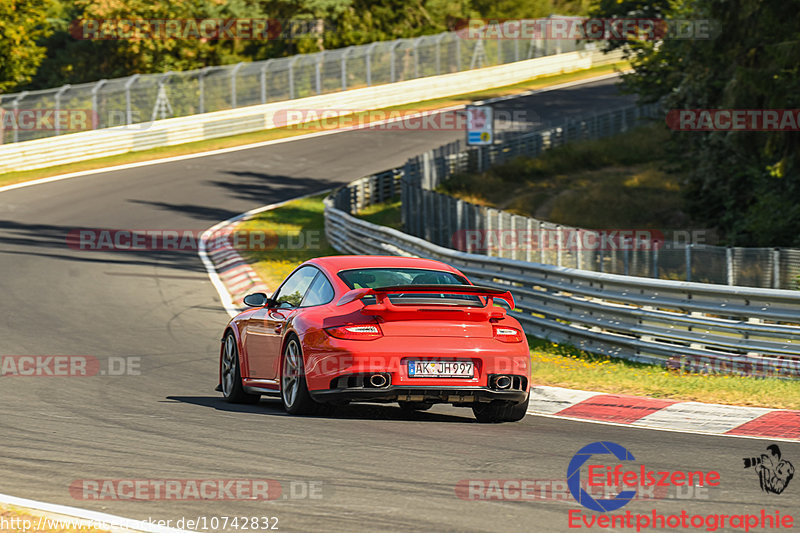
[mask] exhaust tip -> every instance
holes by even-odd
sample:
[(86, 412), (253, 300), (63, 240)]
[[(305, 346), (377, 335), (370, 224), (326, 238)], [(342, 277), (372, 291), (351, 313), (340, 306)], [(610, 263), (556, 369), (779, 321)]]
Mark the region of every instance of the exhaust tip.
[(508, 376), (502, 375), (495, 378), (495, 387), (500, 390), (510, 389), (512, 385), (512, 379)]
[(383, 374), (377, 373), (379, 374), (374, 374), (370, 376), (369, 381), (372, 386), (376, 388), (382, 388), (388, 385), (388, 381), (387, 377)]

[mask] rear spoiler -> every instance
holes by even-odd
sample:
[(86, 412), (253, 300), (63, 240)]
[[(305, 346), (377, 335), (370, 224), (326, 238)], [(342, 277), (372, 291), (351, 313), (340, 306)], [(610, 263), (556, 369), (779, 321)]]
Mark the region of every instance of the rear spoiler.
[(460, 295), (469, 295), (487, 297), (486, 309), (493, 306), (493, 300), (498, 299), (507, 303), (510, 309), (515, 309), (514, 298), (510, 291), (505, 291), (493, 288), (471, 285), (441, 284), (421, 285), (410, 285), (388, 286), (373, 288), (362, 288), (350, 290), (337, 302), (337, 306), (341, 306), (363, 298), (367, 296), (376, 296), (376, 302), (375, 306), (366, 306), (370, 308), (390, 310), (400, 310), (388, 299), (388, 294), (425, 294), (438, 293)]

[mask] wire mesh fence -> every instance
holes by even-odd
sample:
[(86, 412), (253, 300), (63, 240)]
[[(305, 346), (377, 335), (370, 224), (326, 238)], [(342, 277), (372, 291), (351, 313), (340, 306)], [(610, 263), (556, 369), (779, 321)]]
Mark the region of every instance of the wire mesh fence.
[(652, 278), (765, 288), (800, 289), (800, 249), (726, 247), (695, 243), (689, 238), (682, 240), (667, 240), (661, 232), (646, 230), (597, 231), (561, 225), (467, 202), (433, 190), (455, 173), (480, 171), (522, 155), (535, 157), (547, 149), (577, 140), (603, 137), (623, 132), (645, 119), (659, 115), (657, 106), (631, 106), (565, 122), (559, 126), (532, 132), (499, 134), (500, 142), (492, 146), (465, 147), (459, 140), (409, 159), (403, 167), (374, 175), (336, 193), (333, 197), (335, 208), (354, 214), (366, 206), (384, 200), (388, 191), (401, 190), (403, 227), (405, 232), (438, 245), (467, 252), (591, 271)]
[(380, 42), (308, 54), (221, 66), (212, 66), (190, 71), (140, 75), (44, 90), (0, 95), (0, 144), (18, 142), (92, 129), (146, 123), (152, 120), (190, 115), (286, 100), (479, 68), (561, 53), (596, 48), (596, 44), (570, 39), (534, 39), (527, 41), (472, 37), (461, 32), (446, 32), (434, 35)]

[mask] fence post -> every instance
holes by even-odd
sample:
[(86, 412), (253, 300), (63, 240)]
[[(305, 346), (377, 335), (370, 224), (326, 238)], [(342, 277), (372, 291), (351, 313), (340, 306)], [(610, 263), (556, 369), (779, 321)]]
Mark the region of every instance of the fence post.
[(14, 118), (13, 141), (15, 143), (19, 141), (18, 137), (19, 135), (19, 117), (18, 112), (19, 102), (23, 99), (28, 95), (29, 91), (23, 91), (17, 95), (12, 102), (12, 107), (14, 111)]
[(289, 61), (288, 66), (289, 89), (290, 99), (295, 99), (295, 84), (294, 69), (294, 65), (298, 60), (301, 56), (293, 56)]
[(270, 64), (276, 60), (274, 59), (269, 59), (264, 61), (260, 69), (260, 75), (261, 103), (263, 104), (267, 103), (267, 80), (266, 73), (269, 68)]
[(652, 257), (653, 255), (652, 277), (658, 279), (659, 277), (659, 240), (655, 240), (651, 242), (653, 248), (653, 252)]
[(91, 91), (92, 113), (93, 111), (92, 124), (92, 129), (98, 129), (100, 125), (99, 114), (98, 91), (107, 83), (107, 79), (102, 79), (96, 82)]
[(230, 80), (231, 98), (231, 108), (234, 109), (237, 107), (237, 91), (236, 76), (239, 70), (244, 66), (244, 62), (240, 62), (235, 65), (231, 70)]
[(401, 42), (399, 39), (391, 44), (389, 48), (390, 54), (390, 80), (393, 84), (396, 80), (396, 73), (395, 50)]
[(563, 229), (561, 225), (556, 225), (557, 237), (557, 266), (562, 267), (562, 257)]
[(137, 81), (140, 76), (139, 74), (135, 74), (129, 78), (124, 85), (125, 96), (126, 104), (126, 121), (127, 125), (131, 125), (133, 121), (132, 116), (132, 108), (131, 103), (130, 90), (133, 84)]
[(344, 51), (342, 55), (341, 62), (341, 86), (343, 91), (347, 89), (347, 69), (346, 62), (349, 55), (353, 51), (353, 46), (348, 46)]
[(630, 273), (630, 244), (627, 237), (623, 237), (622, 241), (623, 245), (623, 253), (624, 271), (624, 275), (628, 276)]
[(204, 82), (206, 74), (214, 67), (205, 67), (201, 69), (198, 75), (199, 97), (199, 113), (201, 114), (205, 112), (205, 84)]
[(733, 268), (733, 247), (726, 247), (726, 264), (727, 280), (727, 284), (731, 286), (735, 284), (735, 278)]
[(58, 117), (61, 106), (61, 97), (72, 85), (66, 84), (59, 88), (56, 92), (54, 96), (55, 104), (55, 113), (56, 119), (54, 120), (54, 124), (55, 128), (54, 132), (55, 136), (60, 135), (60, 120), (58, 120)]
[(772, 284), (773, 288), (778, 289), (781, 287), (780, 272), (780, 248), (776, 248), (772, 250), (773, 273), (772, 280)]
[(526, 227), (527, 235), (525, 240), (526, 244), (526, 258), (525, 260), (529, 263), (533, 261), (532, 256), (533, 250), (533, 246), (532, 241), (534, 233), (533, 232), (533, 219), (527, 216), (526, 223)]
[(441, 74), (441, 49), (440, 44), (443, 39), (447, 34), (446, 33), (442, 33), (435, 38), (435, 71), (436, 75)]
[(365, 56), (366, 74), (366, 84), (368, 87), (371, 86), (372, 77), (371, 74), (371, 58), (372, 52), (378, 43), (375, 42), (368, 45)]
[(314, 54), (315, 58), (315, 78), (316, 94), (318, 95), (322, 93), (321, 72), (321, 67), (324, 61), (325, 51), (321, 51), (316, 54)]
[(420, 78), (419, 71), (419, 60), (418, 56), (419, 44), (421, 38), (417, 38), (413, 40), (414, 62), (414, 78)]
[(694, 244), (690, 243), (686, 245), (685, 250), (686, 274), (686, 281), (691, 281), (692, 275), (691, 277), (692, 267), (692, 248)]
[(575, 229), (576, 243), (576, 268), (582, 271), (583, 267), (583, 237), (581, 229), (577, 228)]

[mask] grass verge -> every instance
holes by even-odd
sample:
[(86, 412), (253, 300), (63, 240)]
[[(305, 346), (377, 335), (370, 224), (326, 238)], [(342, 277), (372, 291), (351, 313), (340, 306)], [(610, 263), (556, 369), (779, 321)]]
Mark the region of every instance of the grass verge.
[[(796, 381), (720, 375), (693, 374), (591, 354), (566, 345), (558, 345), (530, 337), (533, 383), (611, 393), (637, 395), (710, 403), (792, 409), (800, 409), (800, 387)], [(277, 233), (278, 247), (268, 252), (249, 253), (246, 257), (270, 288), (274, 288), (301, 262), (319, 256), (337, 254), (324, 237), (324, 208), (322, 195), (290, 202), (282, 207), (262, 213), (241, 225), (240, 229), (260, 230)], [(363, 219), (398, 229), (401, 225), (399, 199), (388, 203), (372, 206), (358, 215)], [(298, 247), (299, 242), (305, 242), (306, 246)], [(307, 236), (300, 238), (302, 232)]]
[[(322, 131), (327, 128), (305, 125), (289, 127), (255, 132), (208, 140), (192, 142), (179, 145), (162, 147), (34, 170), (11, 172), (0, 174), (0, 185), (6, 185), (68, 173), (97, 169), (106, 167), (190, 154), (262, 142)], [(520, 93), (566, 82), (585, 79), (611, 73), (628, 67), (628, 62), (621, 62), (568, 73), (541, 77), (521, 83), (494, 89), (466, 93), (452, 97), (431, 100), (386, 108), (378, 111), (393, 111), (414, 110), (423, 111), (465, 104), (494, 97)]]
[(686, 228), (691, 222), (684, 209), (684, 201), (680, 189), (682, 176), (667, 164), (667, 150), (669, 131), (662, 123), (650, 123), (621, 134), (601, 139), (576, 142), (546, 151), (539, 157), (519, 157), (481, 173), (455, 175), (442, 185), (442, 190), (470, 202), (486, 205), (564, 225), (594, 229), (617, 228)]

